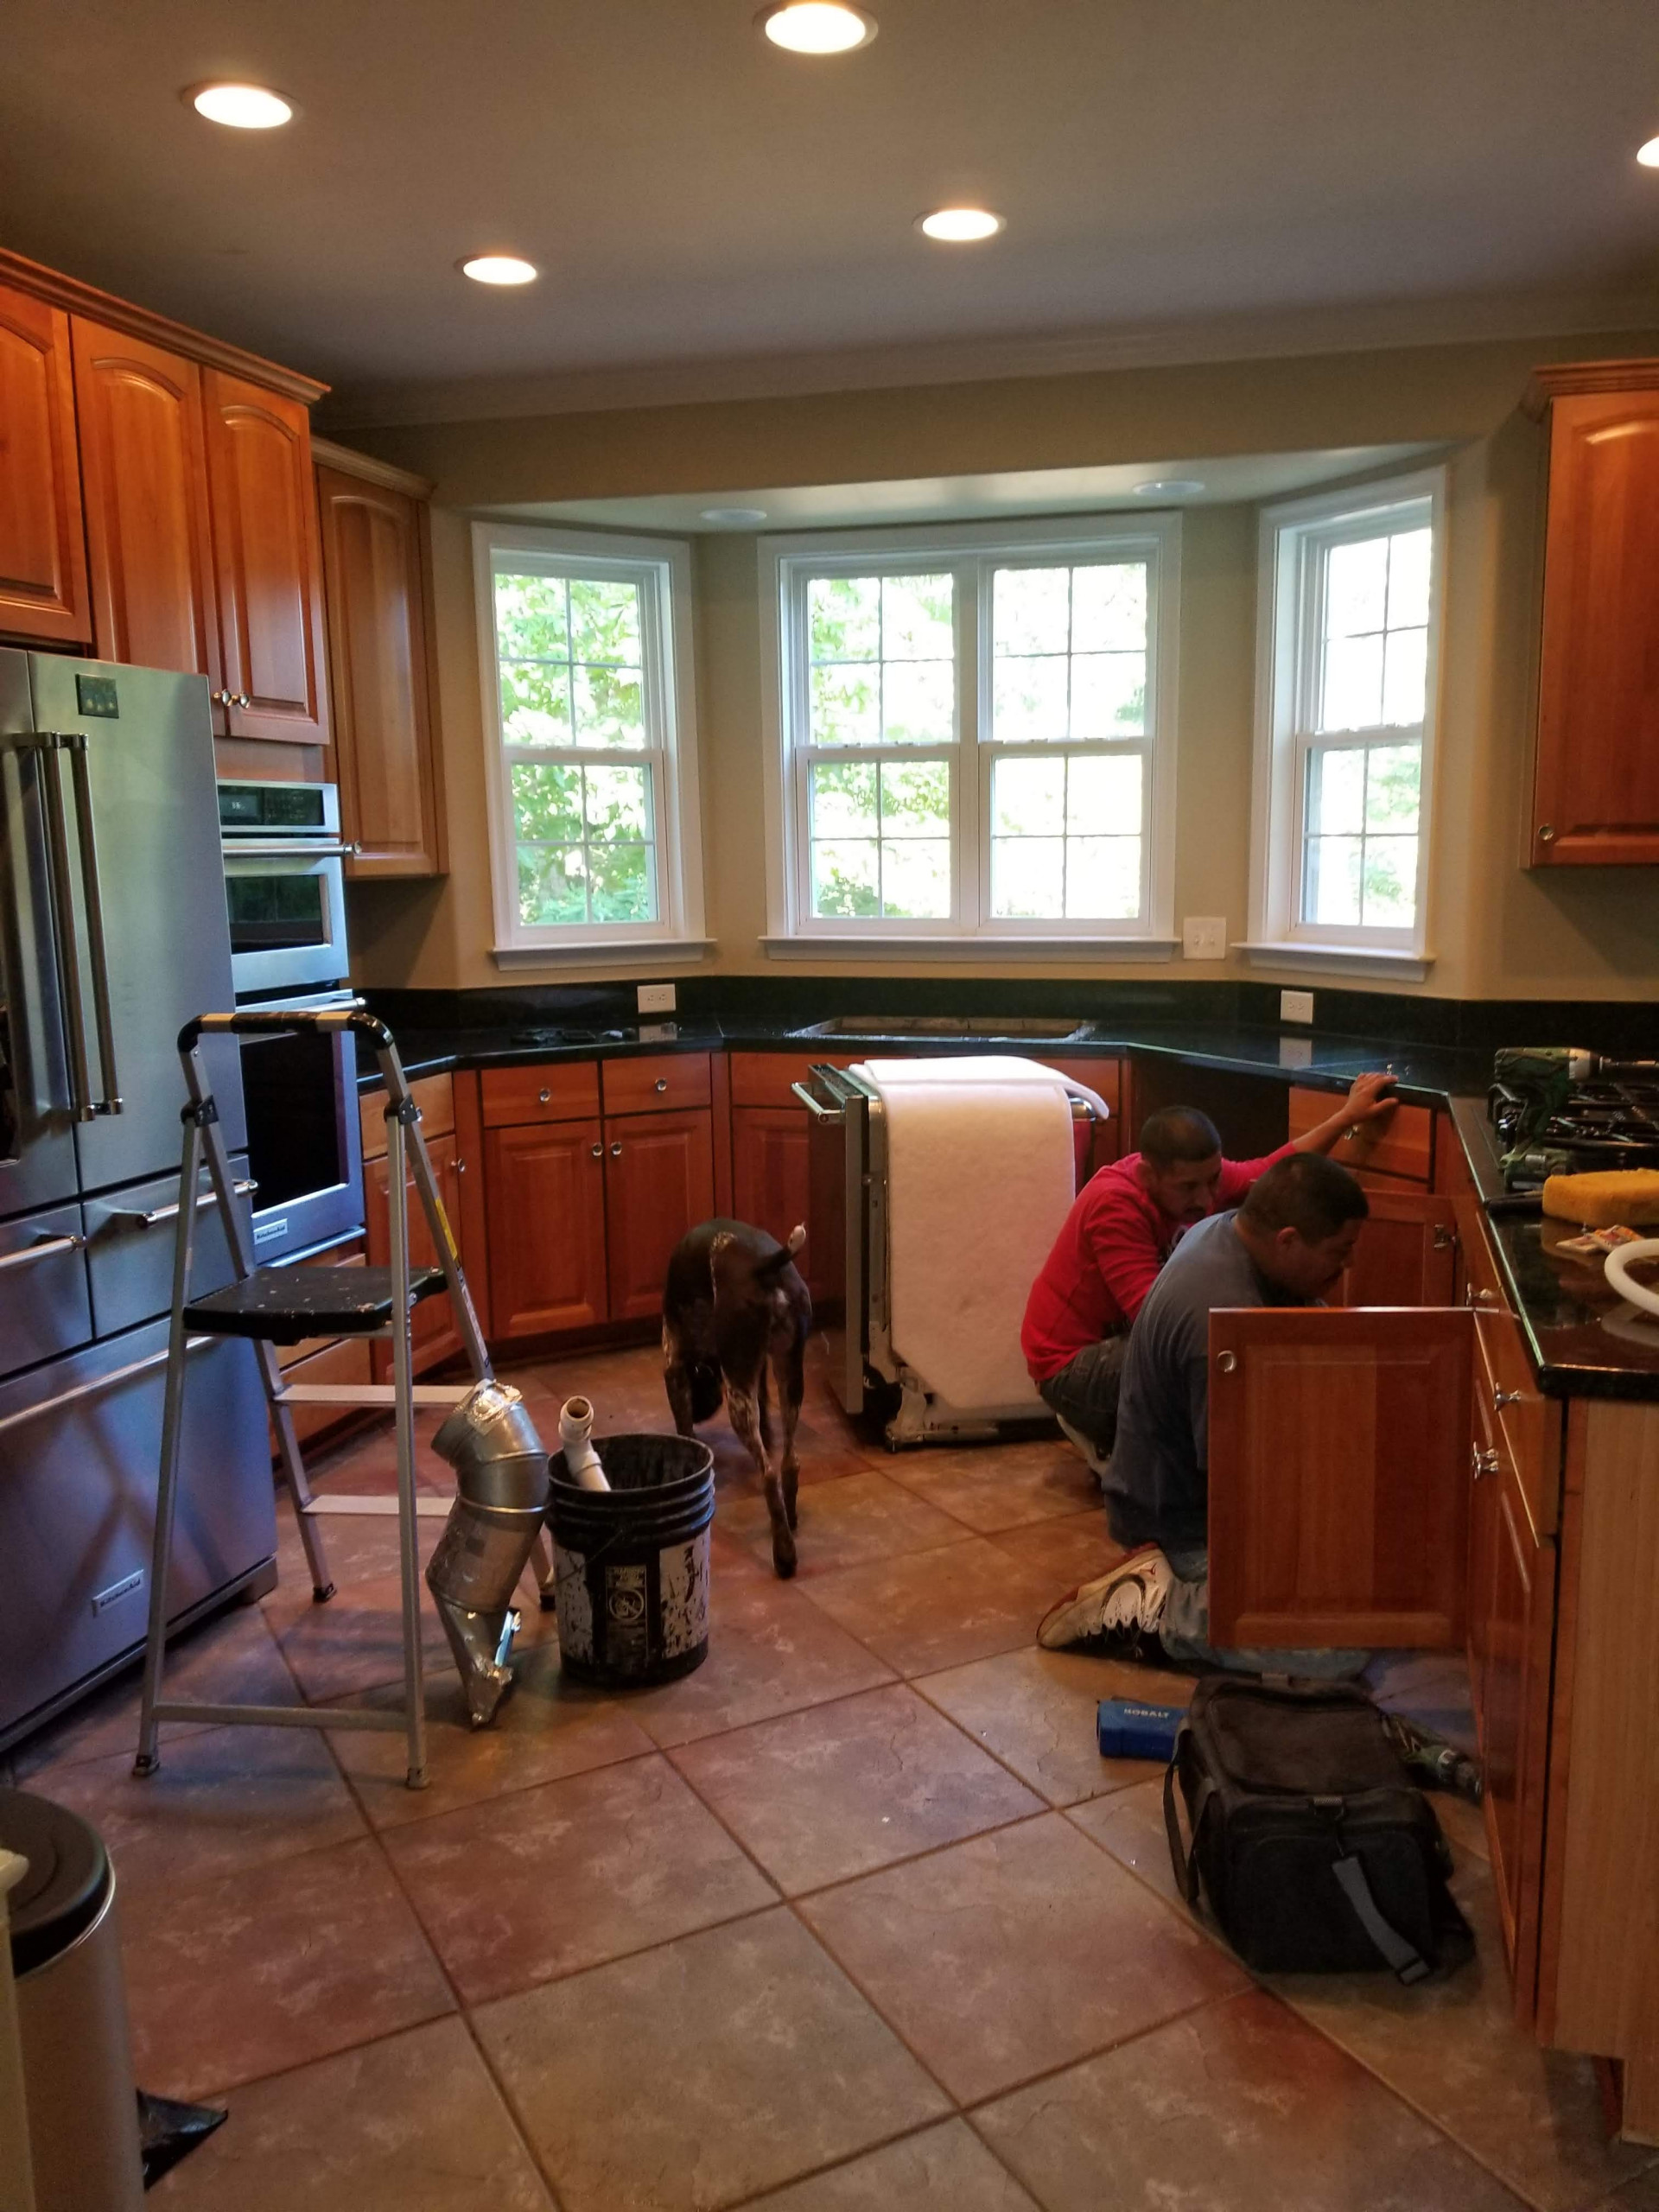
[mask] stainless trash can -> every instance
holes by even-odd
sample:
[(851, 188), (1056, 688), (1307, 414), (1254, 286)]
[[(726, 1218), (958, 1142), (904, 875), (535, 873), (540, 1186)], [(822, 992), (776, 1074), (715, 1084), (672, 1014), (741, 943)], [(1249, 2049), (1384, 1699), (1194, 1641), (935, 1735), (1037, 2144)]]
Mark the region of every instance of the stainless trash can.
[(37, 2212), (141, 2212), (143, 2191), (142, 2159), (111, 1864), (98, 1833), (77, 1815), (30, 1792), (0, 1789), (0, 1845), (28, 1859), (29, 1872), (10, 1896), (10, 1935)]

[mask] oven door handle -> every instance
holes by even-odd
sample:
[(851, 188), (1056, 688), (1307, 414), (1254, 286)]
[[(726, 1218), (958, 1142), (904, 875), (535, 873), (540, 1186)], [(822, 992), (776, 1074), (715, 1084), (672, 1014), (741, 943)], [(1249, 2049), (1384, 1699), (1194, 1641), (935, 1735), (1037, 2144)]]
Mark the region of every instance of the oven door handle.
[(225, 840), (223, 846), (224, 858), (227, 863), (241, 858), (282, 859), (308, 861), (316, 859), (356, 855), (361, 850), (359, 842), (339, 840), (322, 842), (266, 839)]
[(806, 1107), (816, 1121), (833, 1126), (845, 1125), (845, 1111), (842, 1106), (825, 1107), (802, 1083), (795, 1082), (791, 1086), (793, 1095)]
[[(127, 1210), (112, 1211), (106, 1218), (113, 1224), (124, 1228), (147, 1229), (176, 1218), (180, 1211), (180, 1203), (176, 1201), (152, 1210)], [(236, 1197), (251, 1197), (258, 1188), (257, 1181), (245, 1179), (234, 1182), (232, 1187)], [(195, 1208), (199, 1211), (216, 1204), (216, 1194), (210, 1190), (198, 1195)]]

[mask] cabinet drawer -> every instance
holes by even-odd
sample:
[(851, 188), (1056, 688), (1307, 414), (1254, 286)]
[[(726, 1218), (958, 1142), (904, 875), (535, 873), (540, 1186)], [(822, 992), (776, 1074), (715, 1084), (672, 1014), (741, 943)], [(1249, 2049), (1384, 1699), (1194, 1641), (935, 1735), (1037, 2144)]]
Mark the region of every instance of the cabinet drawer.
[[(1400, 1176), (1426, 1185), (1433, 1179), (1433, 1112), (1426, 1108), (1402, 1103), (1388, 1119), (1363, 1124), (1340, 1137), (1330, 1155), (1345, 1166)], [(1338, 1094), (1293, 1086), (1289, 1095), (1288, 1135), (1293, 1141), (1325, 1120), (1342, 1103)]]
[[(447, 1071), (414, 1080), (410, 1087), (422, 1116), (422, 1131), (429, 1144), (434, 1138), (451, 1133), (454, 1127), (454, 1085), (452, 1074)], [(386, 1156), (387, 1142), (385, 1116), (386, 1094), (383, 1085), (359, 1096), (364, 1162)]]
[(1559, 1405), (1545, 1398), (1539, 1390), (1519, 1325), (1508, 1313), (1482, 1309), (1476, 1316), (1478, 1352), (1473, 1379), (1477, 1401), (1502, 1453), (1513, 1468), (1535, 1542), (1554, 1535), (1559, 1525), (1560, 1481), (1560, 1414)]
[(730, 1055), (731, 1101), (734, 1107), (787, 1107), (804, 1111), (792, 1094), (791, 1084), (805, 1081), (812, 1065), (847, 1057), (836, 1054), (828, 1039), (821, 1050), (810, 1053), (740, 1052)]
[(657, 1055), (607, 1061), (602, 1065), (601, 1078), (604, 1110), (607, 1116), (657, 1110), (673, 1110), (709, 1106), (711, 1098), (709, 1058), (707, 1053)]
[(599, 1113), (599, 1067), (592, 1061), (485, 1070), (480, 1076), (482, 1120), (487, 1128), (594, 1116)]

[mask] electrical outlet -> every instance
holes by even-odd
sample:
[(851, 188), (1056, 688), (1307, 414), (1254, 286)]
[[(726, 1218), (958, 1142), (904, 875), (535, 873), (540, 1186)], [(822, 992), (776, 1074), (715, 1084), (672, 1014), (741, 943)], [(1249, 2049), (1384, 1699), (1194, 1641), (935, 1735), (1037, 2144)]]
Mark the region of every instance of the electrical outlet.
[(643, 1014), (671, 1014), (676, 1010), (676, 986), (672, 983), (639, 984), (637, 989), (637, 1011)]
[(1225, 958), (1226, 941), (1226, 922), (1224, 917), (1184, 918), (1183, 927), (1183, 957), (1194, 960), (1220, 960)]
[(1313, 992), (1285, 989), (1281, 992), (1280, 1017), (1281, 1020), (1312, 1025), (1314, 1016), (1314, 996)]

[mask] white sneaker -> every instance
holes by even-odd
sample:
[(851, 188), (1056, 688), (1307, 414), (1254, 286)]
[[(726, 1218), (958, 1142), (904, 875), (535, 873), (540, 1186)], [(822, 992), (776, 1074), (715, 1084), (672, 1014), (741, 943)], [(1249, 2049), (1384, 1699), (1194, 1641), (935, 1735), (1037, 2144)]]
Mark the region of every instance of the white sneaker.
[(1081, 1643), (1119, 1645), (1132, 1654), (1145, 1639), (1155, 1640), (1174, 1574), (1160, 1547), (1150, 1543), (1135, 1549), (1104, 1575), (1075, 1590), (1052, 1607), (1038, 1626), (1037, 1641), (1043, 1649), (1058, 1649)]

